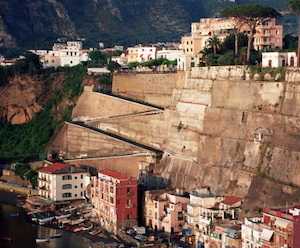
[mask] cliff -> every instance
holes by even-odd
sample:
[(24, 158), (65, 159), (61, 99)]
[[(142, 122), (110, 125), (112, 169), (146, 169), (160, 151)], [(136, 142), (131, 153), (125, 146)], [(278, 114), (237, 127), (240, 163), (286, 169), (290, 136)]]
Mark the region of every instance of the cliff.
[[(193, 68), (186, 73), (184, 83), (173, 88), (166, 85), (164, 80), (160, 80), (158, 75), (118, 75), (115, 87), (124, 79), (122, 92), (126, 95), (134, 94), (137, 99), (160, 99), (164, 93), (169, 102), (168, 107), (163, 111), (150, 114), (143, 114), (143, 109), (137, 109), (133, 112), (124, 112), (122, 108), (113, 108), (114, 112), (98, 112), (98, 119), (94, 119), (87, 116), (85, 123), (96, 128), (110, 132), (164, 151), (164, 155), (156, 166), (155, 171), (159, 173), (170, 182), (172, 186), (184, 187), (188, 190), (205, 185), (209, 185), (213, 191), (221, 191), (223, 195), (236, 195), (246, 198), (243, 215), (255, 206), (267, 206), (290, 203), (299, 199), (300, 148), (298, 140), (300, 134), (299, 123), (300, 119), (298, 106), (300, 85), (296, 82), (299, 76), (298, 70), (287, 70), (286, 75), (286, 81), (281, 82), (273, 81), (276, 75), (272, 78), (270, 74), (264, 76), (268, 81), (256, 81), (251, 78), (259, 78), (259, 75), (251, 75), (251, 71), (243, 67), (219, 67)], [(178, 73), (175, 82), (181, 82), (182, 75)], [(149, 84), (155, 86), (148, 90), (142, 84)], [(76, 113), (84, 116), (85, 108), (81, 108), (82, 113)], [(100, 107), (90, 105), (91, 110)], [(99, 95), (99, 100), (107, 97)], [(138, 83), (138, 87), (131, 86)]]

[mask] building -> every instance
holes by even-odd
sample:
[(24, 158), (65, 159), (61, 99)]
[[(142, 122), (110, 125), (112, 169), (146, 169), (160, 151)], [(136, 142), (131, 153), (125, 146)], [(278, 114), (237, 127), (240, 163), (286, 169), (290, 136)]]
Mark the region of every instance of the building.
[(114, 171), (106, 169), (98, 173), (98, 177), (93, 177), (92, 182), (92, 187), (91, 191), (92, 199), (92, 204), (94, 205), (93, 214), (98, 220), (102, 226), (111, 232), (117, 233), (117, 229), (125, 227), (131, 227), (137, 224), (137, 213), (138, 209), (137, 194), (137, 179), (136, 179)]
[(90, 173), (87, 171), (77, 167), (69, 165), (56, 162), (56, 163), (47, 166), (39, 170), (38, 171), (38, 185), (39, 195), (54, 201), (73, 200), (85, 199), (86, 193), (86, 188), (90, 181)]
[(226, 210), (234, 208), (241, 207), (242, 204), (244, 199), (239, 197), (231, 196), (225, 199), (226, 200), (221, 201), (219, 208), (222, 209)]
[(246, 223), (242, 224), (242, 248), (261, 248), (260, 236), (262, 230), (260, 226), (262, 219), (262, 217), (255, 217), (251, 218), (245, 218), (245, 222)]
[(128, 63), (137, 62), (138, 62), (138, 47), (128, 47), (128, 54), (127, 59), (128, 57)]
[(169, 50), (163, 49), (159, 51), (157, 51), (156, 57), (159, 58), (165, 58), (171, 61), (176, 60), (182, 55), (182, 50)]
[(271, 67), (275, 68), (282, 67), (286, 66), (293, 67), (297, 66), (297, 57), (296, 52), (263, 52), (262, 55), (262, 67)]
[(115, 62), (116, 62), (122, 66), (126, 66), (128, 63), (128, 58), (125, 53), (123, 53), (119, 56), (112, 56), (111, 60)]
[[(150, 228), (156, 231), (161, 231), (170, 233), (178, 232), (183, 228), (184, 224), (184, 211), (186, 211), (186, 205), (190, 199), (181, 195), (166, 192), (162, 194), (158, 195), (154, 195), (151, 200), (152, 201), (151, 205), (149, 202), (145, 204), (146, 210), (145, 208), (145, 213), (149, 213), (146, 216), (146, 225)], [(151, 211), (146, 208), (151, 207)]]
[[(222, 43), (228, 35), (233, 32), (234, 26), (234, 22), (227, 18), (201, 18), (200, 22), (192, 23), (191, 26), (191, 34), (188, 36), (183, 36), (181, 39), (181, 47), (183, 54), (178, 61), (177, 70), (187, 70), (188, 68), (196, 66), (199, 62), (195, 56), (199, 56), (200, 51), (207, 46), (209, 38), (211, 38), (216, 35)], [(254, 49), (261, 50), (267, 48), (282, 48), (283, 42), (283, 25), (276, 25), (274, 18), (272, 20), (264, 22), (256, 28), (254, 38)], [(243, 25), (240, 31), (248, 35), (250, 31), (249, 27), (247, 25)]]
[(269, 209), (263, 208), (263, 219), (261, 225), (262, 230), (260, 238), (262, 248), (275, 248), (279, 247), (292, 248), (296, 248), (300, 247), (300, 206), (294, 206), (290, 207), (286, 206), (284, 207), (271, 208)]

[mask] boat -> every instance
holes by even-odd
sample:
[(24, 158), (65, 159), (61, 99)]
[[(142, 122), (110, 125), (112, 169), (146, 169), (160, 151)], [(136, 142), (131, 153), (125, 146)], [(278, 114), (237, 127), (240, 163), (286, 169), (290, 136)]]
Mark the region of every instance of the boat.
[(66, 228), (67, 229), (73, 228), (75, 226), (71, 225), (67, 225)]
[(43, 218), (44, 219), (39, 219), (39, 225), (43, 225), (47, 223), (48, 222), (52, 221), (54, 218), (52, 215), (51, 217)]
[(36, 243), (47, 242), (49, 242), (49, 238), (39, 238), (41, 239), (36, 239)]
[(72, 214), (67, 214), (65, 215), (55, 216), (55, 219), (58, 220), (64, 219), (70, 217), (71, 215)]
[(78, 232), (83, 230), (83, 227), (77, 227), (72, 231), (74, 232)]
[(87, 227), (83, 227), (82, 230), (84, 231), (88, 231), (92, 229), (93, 227), (93, 225), (91, 225)]
[(76, 225), (81, 223), (85, 221), (86, 220), (82, 218), (80, 219), (74, 220), (69, 223), (72, 225)]
[(91, 235), (95, 235), (101, 232), (101, 230), (95, 230), (95, 232), (89, 234)]
[(7, 237), (3, 237), (3, 240), (6, 241), (11, 242), (12, 240), (12, 238)]
[(15, 213), (17, 214), (10, 214), (10, 217), (18, 217), (19, 215), (19, 213)]
[(60, 238), (61, 236), (61, 234), (54, 234), (56, 235), (52, 235), (51, 234), (50, 239), (55, 238)]

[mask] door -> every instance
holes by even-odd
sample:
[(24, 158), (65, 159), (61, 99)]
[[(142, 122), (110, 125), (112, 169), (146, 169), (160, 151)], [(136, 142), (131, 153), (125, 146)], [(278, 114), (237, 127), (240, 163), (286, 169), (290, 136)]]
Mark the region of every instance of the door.
[(268, 62), (269, 67), (272, 67), (272, 60), (269, 60), (269, 64)]

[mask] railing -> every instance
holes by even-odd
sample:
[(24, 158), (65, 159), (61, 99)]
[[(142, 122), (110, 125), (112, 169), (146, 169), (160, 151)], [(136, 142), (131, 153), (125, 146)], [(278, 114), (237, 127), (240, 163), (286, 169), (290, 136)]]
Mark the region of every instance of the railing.
[(128, 204), (124, 207), (127, 208), (132, 208), (133, 206), (133, 204)]
[(254, 45), (266, 45), (264, 46), (270, 45), (270, 42), (267, 42), (258, 41), (254, 42)]
[(258, 25), (256, 29), (271, 29), (271, 26), (267, 25), (259, 25), (259, 27)]
[(255, 36), (253, 37), (269, 37), (272, 35), (268, 34), (261, 33), (257, 33), (253, 35)]
[(51, 183), (51, 180), (49, 178), (48, 180), (45, 178), (38, 178), (38, 181), (43, 181), (44, 182)]
[(133, 196), (133, 193), (131, 192), (127, 192), (127, 196)]

